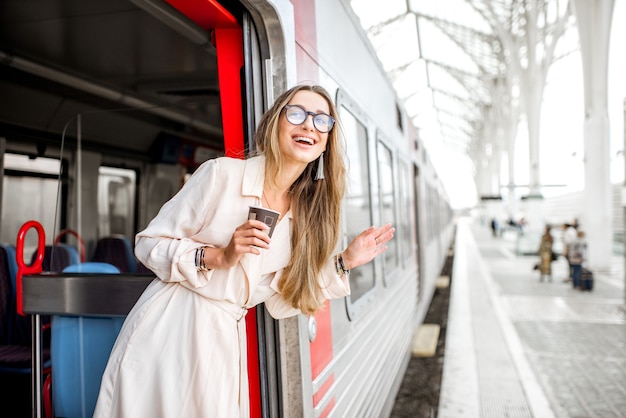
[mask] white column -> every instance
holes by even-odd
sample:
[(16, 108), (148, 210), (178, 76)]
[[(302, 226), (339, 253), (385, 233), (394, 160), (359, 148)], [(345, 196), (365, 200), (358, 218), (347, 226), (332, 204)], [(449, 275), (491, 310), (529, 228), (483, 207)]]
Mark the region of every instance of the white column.
[(608, 113), (608, 59), (610, 31), (614, 0), (573, 0), (578, 26), (583, 67), (585, 111), (584, 132), (585, 170), (584, 217), (582, 221), (582, 227), (586, 234), (588, 245), (588, 266), (593, 270), (610, 270), (612, 250), (612, 201), (610, 177), (610, 137)]

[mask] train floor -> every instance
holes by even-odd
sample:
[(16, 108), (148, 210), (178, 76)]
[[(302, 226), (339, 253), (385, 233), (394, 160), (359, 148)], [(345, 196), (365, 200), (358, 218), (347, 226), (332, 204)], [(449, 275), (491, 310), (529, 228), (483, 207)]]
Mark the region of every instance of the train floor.
[(424, 368), (424, 361), (411, 360), (399, 393), (406, 398), (406, 388), (417, 373), (434, 373), (430, 381), (422, 379), (421, 383), (440, 393), (437, 401), (429, 400), (434, 407), (408, 413), (396, 407), (391, 417), (475, 418), (480, 417), (590, 418), (626, 417), (626, 314), (623, 255), (613, 255), (610, 270), (594, 272), (594, 288), (590, 291), (577, 290), (567, 281), (568, 269), (566, 260), (561, 257), (553, 263), (552, 279), (540, 280), (539, 272), (532, 268), (537, 262), (537, 256), (516, 255), (517, 236), (513, 233), (494, 238), (489, 227), (463, 218), (458, 224), (447, 316), (442, 328), (445, 332), (441, 358), (434, 360), (441, 363), (439, 378), (435, 367)]

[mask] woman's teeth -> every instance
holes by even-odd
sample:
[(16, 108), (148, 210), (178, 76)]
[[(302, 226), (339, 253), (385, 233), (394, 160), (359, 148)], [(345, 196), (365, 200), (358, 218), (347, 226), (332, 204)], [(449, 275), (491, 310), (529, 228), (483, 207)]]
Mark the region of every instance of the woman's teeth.
[(310, 145), (312, 145), (315, 143), (310, 138), (302, 137), (298, 137), (294, 138), (296, 142), (302, 142), (306, 143)]

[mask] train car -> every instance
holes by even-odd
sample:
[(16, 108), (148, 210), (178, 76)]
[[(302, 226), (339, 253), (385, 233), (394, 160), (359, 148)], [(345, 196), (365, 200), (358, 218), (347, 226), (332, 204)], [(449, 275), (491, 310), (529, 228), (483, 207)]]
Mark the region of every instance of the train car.
[[(349, 184), (343, 212), (345, 244), (366, 226), (393, 223), (398, 232), (383, 257), (350, 272), (351, 296), (328, 302), (326, 309), (314, 316), (301, 315), (277, 322), (260, 305), (246, 316), (252, 417), (388, 417), (409, 359), (413, 333), (423, 320), (454, 236), (454, 222), (447, 196), (424, 147), (347, 0), (91, 0), (52, 0), (29, 2), (7, 0), (0, 3), (0, 152), (2, 156), (2, 193), (0, 240), (9, 251), (18, 244), (17, 264), (35, 263), (42, 239), (47, 247), (73, 247), (81, 261), (104, 261), (115, 265), (121, 273), (108, 277), (109, 284), (138, 276), (154, 279), (131, 255), (134, 238), (204, 160), (223, 155), (242, 158), (253, 149), (252, 136), (260, 116), (278, 94), (298, 82), (323, 85), (336, 99), (346, 140)], [(27, 397), (26, 416), (60, 416), (60, 387), (32, 378), (41, 371), (31, 372), (32, 396)], [(16, 403), (31, 387), (16, 383), (19, 376), (1, 367), (2, 394)], [(81, 405), (79, 416), (90, 416), (94, 404), (84, 393), (99, 388), (97, 376), (72, 393)], [(44, 375), (60, 376), (67, 365), (53, 362), (39, 367)], [(113, 239), (132, 249), (130, 253), (105, 254)], [(42, 278), (55, 277), (62, 267), (49, 260)], [(41, 231), (23, 230), (30, 220), (41, 226)], [(45, 302), (54, 303), (52, 294), (38, 296)], [(3, 332), (2, 345), (14, 343)], [(98, 303), (114, 303), (104, 296)], [(2, 314), (5, 322), (14, 315)]]

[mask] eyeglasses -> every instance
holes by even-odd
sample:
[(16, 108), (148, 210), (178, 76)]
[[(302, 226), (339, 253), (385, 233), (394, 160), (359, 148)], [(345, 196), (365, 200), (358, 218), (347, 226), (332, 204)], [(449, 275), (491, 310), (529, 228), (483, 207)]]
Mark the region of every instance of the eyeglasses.
[(288, 122), (294, 125), (300, 125), (305, 122), (309, 115), (313, 116), (313, 126), (321, 133), (327, 133), (334, 127), (335, 119), (329, 115), (324, 113), (315, 113), (308, 111), (299, 105), (285, 105), (285, 114)]

